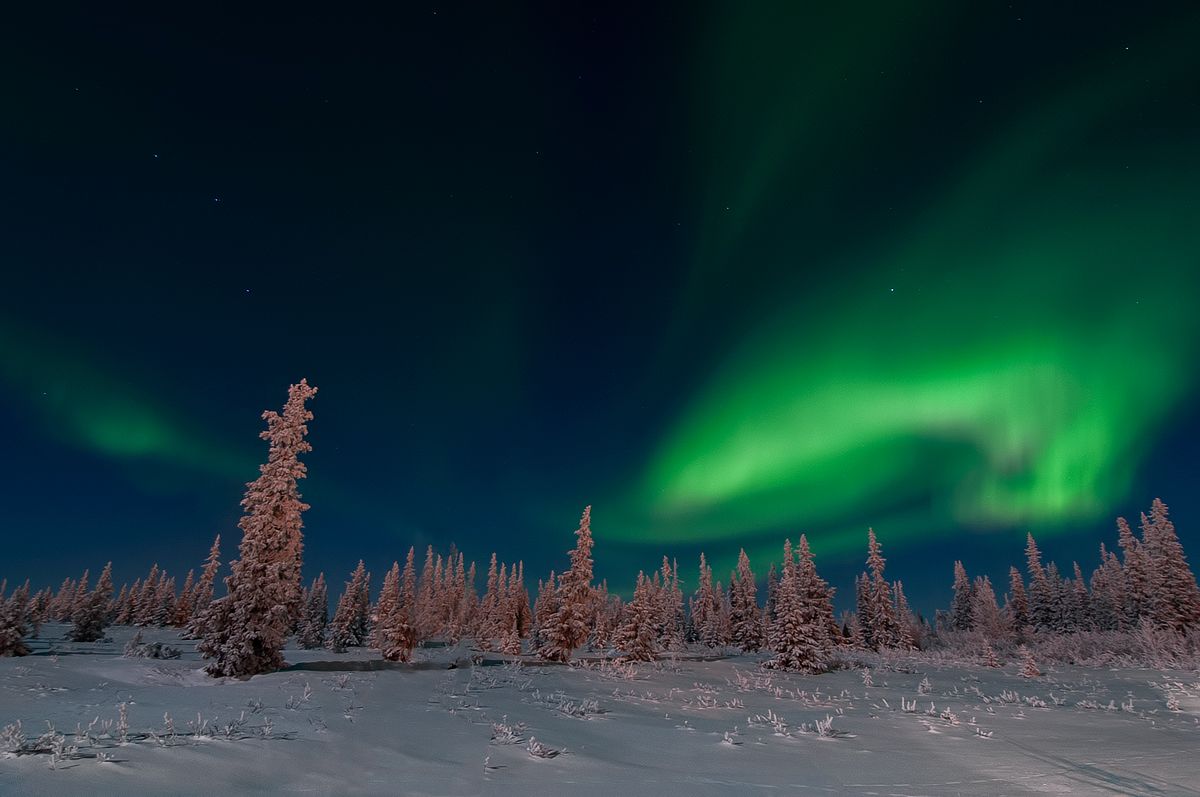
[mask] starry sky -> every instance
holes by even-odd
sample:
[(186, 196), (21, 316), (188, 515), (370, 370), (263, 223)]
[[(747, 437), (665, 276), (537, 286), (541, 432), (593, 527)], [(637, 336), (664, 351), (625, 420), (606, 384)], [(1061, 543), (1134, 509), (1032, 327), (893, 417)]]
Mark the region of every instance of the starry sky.
[(1200, 390), (1194, 365), (1200, 342), (1200, 14), (1188, 4), (896, 3), (477, 4), (429, 2), (381, 11), (330, 6), (317, 12), (162, 8), (130, 15), (94, 4), (15, 11), (0, 34), (4, 105), (0, 315), (0, 571), (48, 583), (113, 558), (118, 581), (140, 575), (154, 560), (178, 574), (199, 563), (219, 531), (232, 558), (241, 492), (265, 454), (260, 419), (302, 375), (319, 387), (310, 437), (306, 570), (340, 582), (361, 556), (378, 573), (412, 546), (457, 544), (472, 558), (525, 559), (531, 576), (563, 565), (582, 506), (592, 503), (598, 575), (623, 588), (669, 553), (691, 574), (701, 549), (726, 573), (742, 545), (762, 572), (787, 535), (808, 534), (823, 572), (846, 595), (872, 525), (917, 607), (946, 603), (954, 558), (996, 579), (1020, 559), (1024, 532), (1032, 530), (1052, 557), (1094, 567), (1095, 545), (1159, 494), (1171, 507), (1186, 547), (1200, 560)]

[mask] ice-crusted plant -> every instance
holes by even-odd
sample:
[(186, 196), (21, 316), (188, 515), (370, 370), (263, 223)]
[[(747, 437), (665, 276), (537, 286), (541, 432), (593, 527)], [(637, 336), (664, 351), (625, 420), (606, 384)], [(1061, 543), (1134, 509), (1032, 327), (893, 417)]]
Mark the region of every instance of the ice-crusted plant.
[(534, 737), (531, 736), (526, 749), (530, 756), (545, 759), (551, 759), (560, 755), (563, 751), (560, 749), (553, 748), (540, 742)]
[(926, 675), (918, 685), (918, 695), (927, 695), (931, 693), (932, 686), (927, 676)]
[(5, 726), (0, 732), (0, 752), (8, 756), (20, 754), (26, 745), (27, 739), (26, 735), (23, 730), (21, 721), (18, 718), (15, 722)]
[(128, 741), (129, 724), (128, 711), (128, 706), (127, 702), (120, 702), (118, 706), (117, 739), (118, 743), (125, 745)]
[(498, 745), (506, 745), (517, 744), (525, 740), (522, 735), (526, 728), (524, 723), (511, 724), (507, 722), (507, 715), (505, 715), (500, 722), (492, 722), (492, 731), (491, 742)]
[(758, 714), (753, 717), (748, 717), (747, 722), (749, 727), (771, 726), (777, 736), (788, 736), (788, 726), (785, 720), (768, 708), (766, 715)]

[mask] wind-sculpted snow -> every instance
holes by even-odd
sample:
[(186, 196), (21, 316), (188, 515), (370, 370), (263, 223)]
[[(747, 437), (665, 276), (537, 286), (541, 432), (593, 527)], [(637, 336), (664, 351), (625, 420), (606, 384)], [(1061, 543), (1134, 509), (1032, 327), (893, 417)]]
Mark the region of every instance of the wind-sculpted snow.
[(1018, 661), (996, 669), (918, 657), (861, 655), (827, 674), (811, 676), (762, 669), (760, 656), (686, 656), (646, 663), (588, 661), (581, 664), (529, 666), (520, 659), (475, 650), (468, 644), (416, 649), (413, 663), (376, 668), (372, 651), (286, 650), (292, 669), (244, 680), (208, 678), (192, 645), (168, 631), (142, 630), (148, 642), (166, 642), (183, 650), (180, 659), (154, 660), (120, 655), (134, 629), (113, 627), (111, 642), (70, 643), (66, 625), (47, 625), (29, 657), (0, 660), (0, 794), (187, 794), (297, 792), (310, 794), (551, 795), (905, 794), (1196, 794), (1194, 752), (1200, 745), (1200, 675), (1195, 672), (1043, 666), (1040, 677), (1022, 678)]

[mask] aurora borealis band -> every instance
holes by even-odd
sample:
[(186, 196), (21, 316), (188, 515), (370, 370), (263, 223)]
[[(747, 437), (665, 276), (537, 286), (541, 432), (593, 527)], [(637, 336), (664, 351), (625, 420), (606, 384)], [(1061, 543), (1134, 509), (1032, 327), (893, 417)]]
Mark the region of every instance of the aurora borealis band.
[[(154, 560), (179, 573), (202, 558), (214, 532), (233, 533), (241, 484), (255, 477), (259, 412), (281, 404), (287, 384), (303, 376), (318, 386), (307, 489), (307, 566), (341, 576), (362, 556), (378, 572), (412, 545), (456, 543), (477, 560), (524, 558), (532, 574), (557, 566), (583, 504), (594, 504), (598, 573), (620, 587), (668, 553), (687, 563), (703, 549), (722, 573), (743, 545), (763, 570), (785, 536), (806, 532), (831, 581), (844, 590), (873, 525), (915, 601), (928, 607), (946, 588), (953, 559), (1002, 574), (1031, 529), (1055, 556), (1087, 560), (1115, 517), (1166, 499), (1189, 551), (1200, 544), (1197, 480), (1200, 245), (1200, 14), (1184, 6), (1045, 8), (1041, 4), (851, 3), (828, 8), (766, 3), (567, 8), (528, 3), (486, 11), (464, 3), (394, 10), (374, 17), (196, 18), (21, 12), (5, 50), (11, 78), (0, 383), (6, 575), (50, 580), (113, 557), (120, 579)], [(62, 538), (68, 562), (45, 561), (38, 539)]]

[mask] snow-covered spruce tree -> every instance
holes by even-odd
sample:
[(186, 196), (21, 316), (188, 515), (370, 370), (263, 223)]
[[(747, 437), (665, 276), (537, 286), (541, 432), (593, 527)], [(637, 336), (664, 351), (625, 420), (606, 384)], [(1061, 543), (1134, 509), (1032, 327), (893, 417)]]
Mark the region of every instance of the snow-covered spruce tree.
[(366, 571), (364, 563), (361, 559), (346, 583), (328, 630), (327, 647), (336, 652), (344, 652), (347, 647), (357, 647), (366, 644), (368, 635), (370, 606), (369, 599), (369, 575)]
[(140, 595), (141, 585), (140, 579), (135, 579), (129, 590), (123, 603), (118, 610), (117, 616), (114, 622), (118, 625), (132, 625), (136, 616), (137, 597)]
[(1027, 533), (1026, 557), (1029, 580), (1028, 600), (1029, 604), (1029, 623), (1035, 630), (1043, 632), (1057, 630), (1057, 608), (1055, 602), (1055, 586), (1042, 565), (1040, 552), (1031, 533)]
[(826, 614), (833, 611), (824, 601), (824, 596), (828, 596), (828, 590), (816, 572), (806, 538), (802, 535), (800, 560), (798, 564), (789, 540), (785, 540), (783, 568), (777, 591), (776, 612), (768, 631), (768, 647), (775, 655), (762, 665), (768, 668), (813, 673), (821, 672), (826, 668), (827, 658), (831, 649)]
[(323, 571), (313, 581), (307, 593), (304, 612), (297, 631), (297, 640), (301, 647), (307, 649), (318, 649), (324, 647), (326, 642), (326, 632), (329, 620), (327, 587)]
[(1151, 617), (1155, 624), (1179, 632), (1183, 632), (1200, 627), (1200, 588), (1187, 560), (1173, 523), (1168, 516), (1168, 507), (1158, 498), (1154, 498), (1149, 518), (1142, 515), (1143, 545), (1147, 551), (1152, 575), (1153, 599)]
[[(500, 620), (498, 624), (499, 651), (508, 655), (518, 655), (522, 654), (521, 629), (521, 606), (523, 590), (518, 581), (518, 566), (514, 564), (509, 569), (508, 580), (497, 605), (497, 610)], [(506, 584), (502, 577), (499, 584)]]
[(744, 652), (754, 652), (759, 650), (763, 643), (763, 628), (762, 619), (757, 600), (757, 588), (754, 575), (747, 555), (744, 549), (740, 549), (735, 580), (731, 574), (730, 585), (731, 614), (730, 619), (732, 644), (737, 646)]
[(953, 599), (951, 605), (951, 625), (954, 631), (970, 631), (974, 626), (973, 608), (975, 604), (972, 584), (961, 561), (954, 561)]
[(510, 573), (510, 582), (516, 580), (512, 588), (517, 598), (518, 634), (520, 638), (524, 639), (532, 637), (533, 615), (529, 592), (525, 584), (523, 560), (518, 560), (516, 576)]
[(984, 666), (995, 668), (1002, 665), (991, 645), (985, 637), (983, 643), (982, 658)]
[(137, 626), (145, 626), (150, 625), (157, 607), (156, 603), (158, 596), (159, 585), (162, 575), (157, 564), (154, 563), (146, 578), (142, 583), (141, 589), (137, 597), (133, 621)]
[(999, 607), (989, 576), (977, 576), (972, 587), (972, 601), (971, 612), (973, 629), (981, 633), (988, 642), (1005, 643), (1009, 641), (1011, 627)]
[(1068, 624), (1073, 631), (1081, 631), (1090, 630), (1094, 627), (1092, 615), (1091, 599), (1078, 562), (1073, 562), (1073, 577), (1070, 581), (1070, 587), (1067, 597), (1066, 611), (1068, 616)]
[(532, 608), (532, 626), (531, 639), (534, 649), (539, 651), (545, 642), (543, 631), (549, 624), (551, 619), (558, 610), (559, 602), (556, 585), (556, 576), (555, 571), (551, 570), (548, 579), (538, 581), (537, 595)]
[(657, 638), (659, 634), (658, 624), (661, 617), (661, 605), (651, 586), (650, 580), (646, 578), (644, 572), (639, 571), (633, 598), (625, 607), (623, 616), (616, 631), (613, 642), (614, 646), (619, 652), (621, 660), (654, 661), (657, 657)]
[(444, 595), (444, 607), (446, 635), (451, 644), (457, 644), (461, 639), (466, 628), (468, 598), (463, 554), (459, 551), (452, 561), (447, 561), (448, 585)]
[(159, 588), (155, 597), (155, 607), (150, 622), (157, 627), (164, 627), (168, 625), (173, 617), (175, 612), (176, 597), (175, 592), (175, 578), (171, 576), (162, 578), (159, 584)]
[(1022, 663), (1020, 674), (1025, 678), (1034, 678), (1041, 675), (1031, 650), (1026, 645), (1021, 645), (1018, 650)]
[[(893, 584), (894, 606), (895, 614), (899, 628), (899, 649), (908, 650), (921, 647), (921, 630), (918, 622), (908, 603), (901, 580), (897, 579)], [(834, 634), (838, 630), (835, 624)]]
[(376, 623), (371, 633), (372, 645), (380, 651), (386, 660), (406, 662), (410, 660), (416, 643), (416, 631), (409, 614), (411, 606), (406, 606), (403, 598), (399, 563), (395, 562), (385, 577), (377, 606)]
[(860, 605), (859, 612), (865, 638), (869, 648), (879, 650), (896, 647), (900, 641), (899, 627), (894, 612), (890, 586), (884, 575), (885, 560), (881, 553), (881, 547), (872, 528), (868, 530), (868, 555), (867, 562), (869, 573), (863, 573), (865, 606)]
[(108, 606), (112, 597), (113, 589), (111, 574), (112, 565), (110, 561), (105, 567), (93, 591), (77, 606), (73, 618), (73, 626), (68, 636), (71, 640), (77, 642), (94, 642), (102, 639), (109, 620)]
[(128, 598), (128, 585), (123, 583), (117, 596), (111, 600), (108, 609), (110, 623), (115, 623), (123, 610)]
[(63, 581), (50, 604), (48, 619), (58, 622), (68, 621), (73, 610), (72, 604), (75, 593), (75, 585), (73, 580), (68, 577)]
[(1049, 602), (1049, 614), (1050, 624), (1047, 630), (1053, 633), (1065, 633), (1065, 583), (1058, 569), (1056, 562), (1052, 561), (1045, 566), (1045, 578), (1048, 586)]
[(27, 620), (28, 612), (28, 590), (25, 586), (15, 589), (13, 594), (6, 599), (2, 591), (0, 591), (0, 657), (24, 656), (29, 654), (29, 649), (25, 643), (25, 638), (28, 632)]
[(497, 567), (497, 552), (492, 552), (490, 559), (485, 593), (481, 601), (477, 615), (474, 635), (477, 646), (483, 650), (490, 650), (492, 646), (492, 640), (499, 636), (500, 621), (498, 608), (501, 600), (501, 589), (499, 585), (500, 576)]
[(1010, 566), (1009, 573), (1009, 589), (1005, 604), (1005, 614), (1011, 629), (1018, 638), (1022, 636), (1025, 628), (1028, 624), (1029, 605), (1022, 577), (1016, 567)]
[(220, 567), (220, 548), (221, 538), (218, 533), (214, 540), (194, 591), (191, 614), (182, 636), (191, 639), (200, 638), (203, 634), (202, 622), (213, 599), (215, 580)]
[(1125, 626), (1125, 605), (1124, 576), (1120, 563), (1115, 554), (1107, 550), (1103, 542), (1100, 547), (1101, 565), (1092, 573), (1091, 585), (1093, 621), (1098, 631), (1116, 631), (1123, 630)]
[(76, 584), (76, 590), (71, 602), (70, 616), (66, 619), (69, 621), (73, 618), (75, 611), (80, 607), (86, 603), (89, 595), (89, 581), (90, 571), (85, 569), (80, 579)]
[(194, 611), (195, 591), (195, 574), (193, 569), (189, 569), (175, 606), (174, 613), (169, 624), (185, 629)]
[(1150, 616), (1152, 597), (1150, 566), (1146, 552), (1133, 533), (1124, 517), (1117, 518), (1118, 540), (1123, 556), (1123, 581), (1125, 589), (1124, 624), (1129, 627), (1137, 627), (1143, 615)]
[(592, 585), (593, 567), (592, 554), (593, 542), (590, 526), (591, 505), (584, 508), (579, 527), (575, 533), (577, 540), (576, 546), (570, 554), (571, 564), (568, 570), (560, 576), (556, 591), (558, 608), (541, 629), (543, 644), (538, 653), (544, 659), (563, 662), (569, 661), (575, 650), (585, 643), (592, 624), (591, 612), (595, 609), (594, 593)]
[(438, 631), (435, 606), (435, 586), (434, 553), (432, 545), (428, 545), (420, 578), (417, 606), (417, 623), (419, 638), (426, 639), (431, 637)]
[(704, 634), (704, 641), (707, 646), (714, 648), (723, 648), (730, 643), (731, 629), (731, 606), (729, 594), (720, 581), (716, 581), (713, 591), (715, 606), (709, 617), (709, 623)]
[(689, 600), (689, 620), (688, 627), (689, 631), (687, 637), (689, 641), (699, 641), (707, 643), (707, 638), (711, 636), (712, 616), (717, 611), (717, 601), (714, 591), (711, 568), (707, 564), (705, 553), (701, 551), (699, 562), (699, 571), (697, 588)]
[(197, 648), (204, 657), (213, 660), (206, 668), (210, 675), (246, 677), (278, 669), (283, 663), (282, 649), (298, 609), (302, 550), (302, 513), (309, 508), (301, 499), (296, 483), (306, 475), (306, 467), (298, 457), (312, 448), (305, 439), (312, 414), (304, 404), (318, 392), (303, 379), (291, 387), (282, 415), (270, 410), (262, 415), (268, 427), (260, 436), (270, 444), (268, 462), (260, 467), (261, 477), (249, 484), (242, 504), (244, 514), (239, 524), (243, 533), (238, 558), (231, 563), (231, 573), (225, 580), (227, 594), (210, 605), (202, 622), (205, 633)]
[(773, 561), (769, 567), (767, 578), (767, 597), (764, 606), (764, 630), (774, 618), (775, 614), (775, 607), (779, 577), (776, 565)]
[(679, 650), (683, 648), (686, 631), (686, 619), (683, 608), (683, 596), (678, 573), (678, 565), (664, 556), (660, 572), (662, 588), (657, 596), (660, 615), (658, 623), (659, 632), (658, 645), (661, 650)]

